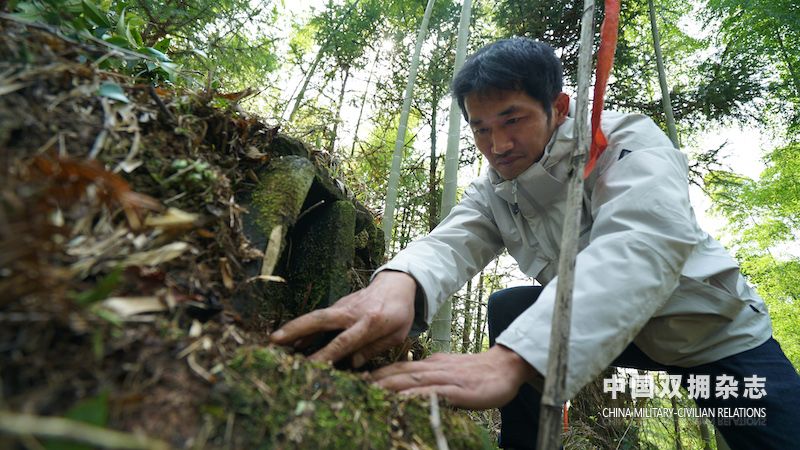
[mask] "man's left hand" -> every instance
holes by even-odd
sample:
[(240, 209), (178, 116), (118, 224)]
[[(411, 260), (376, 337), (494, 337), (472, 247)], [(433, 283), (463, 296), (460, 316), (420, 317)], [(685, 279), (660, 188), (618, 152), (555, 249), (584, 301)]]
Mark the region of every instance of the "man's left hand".
[(373, 372), (372, 377), (381, 387), (411, 395), (425, 395), (434, 392), (456, 406), (471, 409), (487, 409), (505, 405), (516, 395), (522, 383), (533, 379), (537, 374), (536, 370), (510, 349), (497, 344), (486, 352), (478, 354), (436, 354), (422, 361), (396, 363)]

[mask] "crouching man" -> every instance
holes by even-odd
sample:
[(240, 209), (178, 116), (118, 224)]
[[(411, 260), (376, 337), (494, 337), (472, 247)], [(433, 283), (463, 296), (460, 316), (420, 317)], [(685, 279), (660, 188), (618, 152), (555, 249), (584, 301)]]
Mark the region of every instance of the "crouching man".
[[(433, 392), (464, 408), (502, 408), (501, 446), (508, 448), (535, 448), (541, 387), (547, 365), (561, 231), (565, 210), (569, 156), (577, 143), (569, 97), (562, 92), (562, 66), (551, 48), (533, 40), (518, 38), (492, 43), (468, 58), (451, 86), (479, 149), (492, 168), (472, 182), (460, 202), (433, 232), (410, 245), (379, 270), (368, 287), (345, 297), (332, 306), (295, 319), (271, 335), (274, 343), (291, 344), (327, 330), (344, 330), (312, 359), (334, 361), (349, 357), (356, 366), (426, 327), (441, 304), (505, 248), (522, 270), (543, 285), (509, 289), (492, 294), (488, 303), (490, 350), (476, 355), (438, 354), (422, 361), (397, 363), (372, 374), (382, 387), (413, 394)], [(700, 407), (765, 407), (767, 421), (761, 426), (718, 425), (726, 440), (733, 449), (787, 449), (800, 443), (800, 378), (771, 335), (771, 323), (763, 300), (748, 286), (731, 256), (698, 225), (689, 202), (686, 158), (648, 117), (605, 111), (601, 126), (610, 143), (586, 182), (575, 276), (566, 394), (572, 396), (610, 365), (663, 371), (680, 376), (686, 387), (691, 379), (710, 377), (711, 391), (695, 399)], [(738, 384), (736, 395), (716, 396), (713, 385), (730, 377)], [(759, 389), (745, 391), (748, 380)]]

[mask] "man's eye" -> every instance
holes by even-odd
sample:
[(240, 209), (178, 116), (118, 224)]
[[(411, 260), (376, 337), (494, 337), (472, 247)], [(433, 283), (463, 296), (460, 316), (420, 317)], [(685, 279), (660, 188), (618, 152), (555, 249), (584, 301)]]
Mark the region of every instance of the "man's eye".
[(518, 118), (511, 118), (506, 121), (506, 124), (510, 125), (513, 124), (518, 123), (520, 120), (520, 118), (516, 117)]
[(479, 135), (487, 134), (485, 133), (489, 130), (486, 128), (480, 128), (474, 130), (474, 134)]

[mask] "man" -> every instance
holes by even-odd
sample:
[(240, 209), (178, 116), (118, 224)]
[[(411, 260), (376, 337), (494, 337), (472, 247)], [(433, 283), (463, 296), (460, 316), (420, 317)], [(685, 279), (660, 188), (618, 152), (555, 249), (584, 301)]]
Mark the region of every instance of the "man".
[[(490, 350), (476, 355), (437, 354), (423, 361), (394, 364), (372, 374), (381, 386), (410, 394), (435, 392), (464, 408), (502, 407), (501, 446), (532, 449), (535, 444), (540, 394), (532, 386), (540, 386), (546, 368), (569, 164), (569, 156), (576, 144), (569, 98), (562, 91), (562, 67), (550, 46), (519, 37), (493, 43), (470, 57), (453, 82), (453, 92), (474, 134), (475, 143), (492, 168), (472, 183), (461, 201), (434, 231), (410, 245), (377, 272), (370, 285), (329, 307), (293, 320), (272, 335), (273, 343), (300, 344), (316, 333), (338, 329), (345, 330), (311, 359), (335, 361), (349, 356), (357, 366), (429, 324), (439, 305), (506, 247), (521, 269), (544, 285), (495, 292), (489, 302)], [(677, 373), (685, 385), (692, 376), (709, 376), (713, 385), (721, 375), (732, 376), (738, 383), (737, 397), (717, 398), (713, 392), (696, 400), (701, 407), (766, 407), (767, 417), (765, 427), (719, 426), (732, 448), (789, 448), (799, 442), (800, 421), (793, 408), (800, 403), (800, 379), (772, 337), (767, 307), (741, 276), (736, 263), (717, 242), (699, 228), (688, 200), (687, 160), (649, 118), (605, 111), (602, 126), (610, 144), (586, 182), (575, 281), (566, 391), (570, 397), (611, 364)], [(764, 390), (744, 392), (745, 378)]]

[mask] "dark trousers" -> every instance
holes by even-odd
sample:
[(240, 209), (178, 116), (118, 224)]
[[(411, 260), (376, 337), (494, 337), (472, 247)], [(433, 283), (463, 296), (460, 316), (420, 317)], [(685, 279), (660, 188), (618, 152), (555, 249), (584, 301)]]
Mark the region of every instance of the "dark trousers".
[[(800, 377), (775, 340), (771, 337), (767, 342), (753, 349), (710, 363), (688, 368), (663, 365), (652, 360), (632, 343), (613, 361), (612, 366), (665, 372), (681, 376), (684, 388), (689, 375), (710, 375), (710, 399), (696, 398), (698, 408), (731, 408), (765, 408), (765, 419), (710, 419), (717, 427), (732, 450), (747, 449), (781, 449), (800, 448)], [(536, 444), (541, 394), (529, 384), (524, 384), (514, 399), (500, 409), (501, 415), (500, 447), (505, 448), (534, 449)], [(494, 345), (496, 337), (508, 327), (512, 321), (536, 301), (543, 288), (539, 286), (522, 286), (494, 292), (489, 298), (487, 315), (490, 345)], [(725, 400), (715, 397), (716, 377), (724, 374), (731, 376), (739, 382), (738, 398), (730, 397)], [(759, 399), (743, 398), (744, 378), (754, 375), (766, 378), (764, 389), (767, 395)], [(630, 389), (617, 395), (629, 395)], [(731, 417), (733, 413), (725, 412), (725, 417)]]

